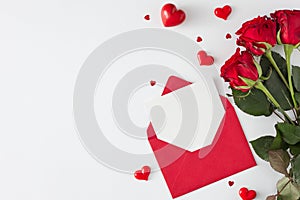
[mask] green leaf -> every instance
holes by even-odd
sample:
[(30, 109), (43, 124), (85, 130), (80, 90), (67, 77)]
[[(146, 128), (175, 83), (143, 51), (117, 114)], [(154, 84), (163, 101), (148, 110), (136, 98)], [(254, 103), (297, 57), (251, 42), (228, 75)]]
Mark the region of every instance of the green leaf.
[(295, 89), (299, 92), (300, 92), (300, 67), (296, 66), (292, 66), (292, 76)]
[(274, 140), (274, 137), (270, 136), (264, 136), (252, 141), (250, 141), (250, 142), (254, 150), (258, 156), (262, 159), (266, 161), (269, 161), (268, 155), (268, 151), (269, 151), (272, 144)]
[(282, 136), (281, 136), (279, 131), (277, 129), (276, 131), (277, 133), (270, 148), (272, 150), (280, 149), (284, 149), (284, 150), (288, 149), (289, 146), (288, 145), (282, 138)]
[(300, 197), (300, 190), (299, 186), (293, 183), (288, 179), (290, 178), (285, 177), (281, 179), (277, 182), (277, 189), (280, 193), (280, 196), (282, 200), (298, 200)]
[(299, 92), (295, 92), (294, 96), (296, 101), (297, 101), (298, 104), (300, 104), (300, 93)]
[(277, 195), (277, 200), (284, 200), (280, 194), (278, 197)]
[(289, 146), (290, 150), (290, 153), (295, 156), (300, 154), (300, 143), (296, 143), (298, 144), (292, 145)]
[(298, 126), (293, 125), (288, 123), (277, 123), (275, 127), (280, 133), (281, 134), (284, 141), (291, 145), (295, 145), (296, 143), (300, 142), (300, 127)]
[(293, 102), (290, 93), (288, 89), (281, 80), (279, 76), (276, 71), (273, 70), (273, 71), (269, 79), (264, 82), (265, 87), (267, 88), (272, 95), (280, 105), (282, 109), (287, 110), (289, 110), (293, 108)]
[(252, 88), (250, 94), (246, 95), (248, 93), (244, 93), (238, 90), (236, 90), (232, 88), (232, 92), (235, 103), (241, 110), (248, 114), (256, 116), (260, 116), (263, 115), (268, 116), (272, 114), (273, 110), (271, 103), (267, 100), (267, 98), (263, 92), (257, 89), (253, 88)]
[[(282, 109), (287, 110), (289, 110), (293, 108), (293, 103), (289, 90), (285, 85), (276, 71), (277, 70), (272, 70), (272, 72), (270, 78), (264, 82), (265, 87), (267, 88), (272, 95), (277, 101), (280, 105)], [(273, 52), (272, 51), (272, 55), (279, 68), (284, 76), (287, 77), (286, 66), (286, 62), (284, 58), (280, 56), (280, 54)], [(272, 69), (272, 65), (266, 56), (262, 56), (260, 63), (262, 67), (262, 69), (264, 73), (263, 74), (270, 70), (271, 67)]]
[(290, 162), (290, 158), (289, 154), (285, 151), (281, 149), (277, 150), (270, 150), (269, 153), (269, 161), (272, 168), (276, 171), (285, 175), (288, 175), (287, 168), (289, 166)]
[[(279, 53), (272, 51), (272, 56), (277, 64), (279, 69), (286, 79), (288, 79), (287, 72), (286, 61)], [(262, 66), (263, 75), (266, 76), (271, 68), (273, 68), (272, 64), (271, 63), (267, 57), (263, 55), (261, 58), (260, 62), (261, 68)]]
[(293, 159), (292, 160), (291, 164), (293, 172), (293, 181), (294, 179), (295, 183), (300, 184), (300, 157), (299, 155)]

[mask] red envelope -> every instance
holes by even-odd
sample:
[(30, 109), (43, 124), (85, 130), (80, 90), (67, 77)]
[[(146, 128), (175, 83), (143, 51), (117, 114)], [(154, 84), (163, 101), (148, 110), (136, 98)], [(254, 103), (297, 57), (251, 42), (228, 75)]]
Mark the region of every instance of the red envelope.
[[(225, 97), (221, 97), (221, 99), (225, 109), (225, 114), (219, 127), (213, 142), (212, 145), (202, 148), (193, 152), (188, 151), (158, 139), (150, 122), (150, 124), (147, 130), (148, 139), (168, 187), (173, 198), (175, 198), (227, 177), (257, 165), (251, 151), (247, 140), (245, 136), (237, 116), (233, 107)], [(166, 94), (188, 85), (191, 83), (174, 76), (171, 76), (168, 81), (162, 95)]]

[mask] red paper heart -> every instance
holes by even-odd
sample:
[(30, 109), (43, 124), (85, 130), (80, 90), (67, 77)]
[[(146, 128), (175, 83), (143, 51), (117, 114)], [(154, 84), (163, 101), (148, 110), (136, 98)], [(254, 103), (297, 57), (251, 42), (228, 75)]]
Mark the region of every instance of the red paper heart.
[(151, 87), (152, 85), (153, 87), (156, 83), (156, 81), (152, 80), (150, 82)]
[(230, 187), (234, 185), (234, 181), (228, 181), (228, 184)]
[(214, 62), (214, 58), (212, 56), (208, 56), (206, 52), (202, 50), (200, 51), (199, 51), (197, 56), (199, 61), (200, 65), (212, 65)]
[(162, 21), (165, 27), (169, 27), (178, 25), (182, 23), (185, 19), (185, 13), (181, 10), (177, 10), (176, 6), (173, 4), (169, 4), (171, 3), (164, 5), (161, 10), (161, 15)]
[(227, 20), (227, 19), (230, 14), (232, 10), (230, 6), (228, 5), (226, 5), (222, 8), (216, 8), (214, 11), (214, 12), (216, 16), (225, 20)]
[(248, 189), (244, 187), (240, 189), (239, 192), (240, 197), (244, 200), (251, 200), (255, 198), (256, 196), (256, 192), (253, 190), (248, 190)]
[(135, 171), (134, 176), (135, 178), (139, 180), (143, 180), (147, 181), (150, 174), (151, 170), (149, 166), (144, 166), (140, 169), (142, 170), (139, 170)]

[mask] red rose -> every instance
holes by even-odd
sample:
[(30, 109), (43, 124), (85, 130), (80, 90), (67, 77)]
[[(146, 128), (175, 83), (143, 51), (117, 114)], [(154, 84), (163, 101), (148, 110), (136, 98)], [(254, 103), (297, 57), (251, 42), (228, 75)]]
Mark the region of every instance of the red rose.
[(242, 51), (240, 55), (240, 50), (238, 47), (234, 55), (228, 60), (225, 63), (221, 68), (221, 77), (223, 77), (226, 82), (229, 82), (231, 87), (235, 89), (240, 90), (243, 92), (246, 92), (251, 89), (252, 86), (247, 87), (243, 88), (240, 88), (240, 86), (249, 86), (239, 77), (241, 77), (253, 80), (253, 81), (257, 81), (259, 77), (257, 69), (254, 63), (254, 61), (252, 55), (247, 51)]
[(276, 42), (276, 22), (275, 22), (271, 19), (265, 16), (263, 17), (258, 16), (258, 17), (244, 23), (243, 24), (241, 28), (235, 34), (240, 35), (237, 41), (237, 45), (244, 46), (249, 51), (258, 56), (264, 54), (265, 50), (263, 49), (267, 49), (266, 45), (262, 44), (261, 42), (267, 43), (271, 45), (271, 46), (275, 46)]
[(300, 11), (298, 10), (280, 10), (270, 15), (277, 21), (279, 25), (281, 42), (284, 44), (288, 44), (295, 45), (299, 43), (300, 41)]

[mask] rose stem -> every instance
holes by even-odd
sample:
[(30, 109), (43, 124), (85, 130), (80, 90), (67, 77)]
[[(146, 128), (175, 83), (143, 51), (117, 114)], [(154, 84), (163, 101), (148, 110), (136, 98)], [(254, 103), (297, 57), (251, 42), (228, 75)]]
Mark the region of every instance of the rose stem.
[(256, 88), (262, 91), (270, 100), (279, 111), (284, 115), (286, 119), (288, 119), (289, 122), (294, 125), (294, 123), (284, 110), (282, 109), (280, 105), (277, 101), (272, 95), (269, 91), (262, 83), (262, 81), (261, 83), (260, 81), (256, 83), (255, 88)]
[(277, 196), (280, 195), (281, 192), (286, 188), (288, 184), (292, 181), (290, 177), (289, 180), (286, 184), (285, 184), (281, 190), (277, 192)]
[(286, 86), (288, 89), (289, 87), (288, 83), (283, 75), (280, 70), (277, 64), (274, 59), (270, 50), (267, 50), (265, 53), (266, 56), (269, 60), (275, 69), (276, 71), (279, 75), (282, 80)]
[(276, 111), (275, 109), (274, 114), (283, 121), (285, 121), (284, 117), (283, 119), (282, 116), (278, 115), (280, 114), (276, 112)]
[(287, 68), (288, 77), (289, 87), (290, 92), (293, 102), (295, 108), (297, 108), (297, 104), (294, 96), (294, 91), (292, 81), (291, 70), (291, 66), (290, 62), (292, 51), (293, 53), (294, 46), (286, 44), (284, 44), (284, 49), (286, 58)]

